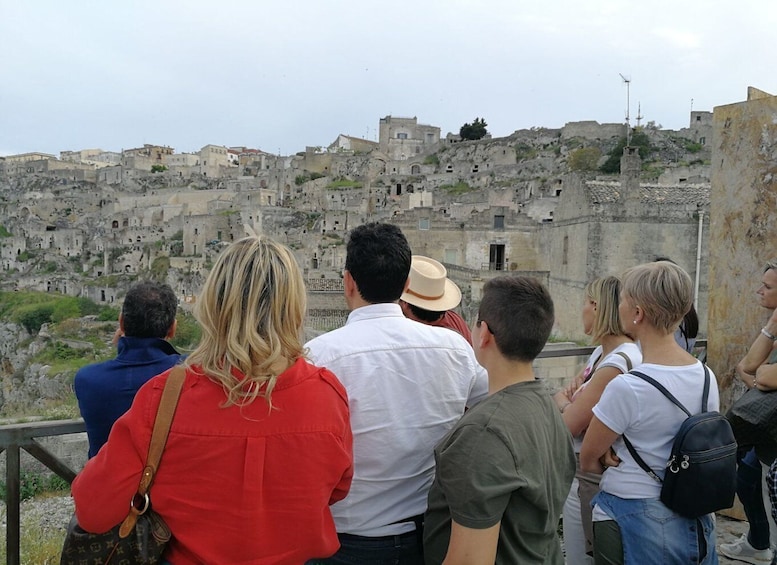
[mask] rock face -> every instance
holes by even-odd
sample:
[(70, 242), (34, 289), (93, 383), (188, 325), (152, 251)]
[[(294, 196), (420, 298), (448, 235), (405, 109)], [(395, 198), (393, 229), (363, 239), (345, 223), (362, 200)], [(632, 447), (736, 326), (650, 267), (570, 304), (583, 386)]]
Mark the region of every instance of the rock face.
[(64, 398), (72, 392), (72, 372), (54, 373), (51, 366), (31, 361), (52, 339), (45, 325), (36, 336), (30, 336), (25, 329), (17, 324), (2, 322), (0, 326), (0, 413), (24, 413), (37, 407), (41, 407), (51, 400)]

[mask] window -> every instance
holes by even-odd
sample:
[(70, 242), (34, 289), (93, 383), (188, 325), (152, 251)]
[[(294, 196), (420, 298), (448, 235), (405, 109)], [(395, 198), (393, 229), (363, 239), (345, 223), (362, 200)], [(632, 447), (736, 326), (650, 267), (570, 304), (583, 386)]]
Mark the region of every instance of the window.
[(700, 137), (699, 140), (699, 144), (704, 145), (706, 145), (706, 137)]
[(505, 216), (503, 215), (495, 215), (494, 218), (494, 228), (497, 229), (504, 229), (504, 222)]
[(420, 174), (420, 166), (416, 164), (411, 166), (411, 174), (415, 175)]
[(475, 164), (472, 167), (472, 173), (475, 173), (479, 172), (479, 165)]
[(430, 228), (430, 219), (428, 218), (423, 218), (419, 220), (419, 230), (429, 230)]
[(566, 234), (563, 239), (562, 258), (562, 265), (567, 265), (568, 263), (568, 250), (569, 238)]
[(434, 141), (434, 134), (432, 133), (426, 133), (426, 142), (429, 143), (433, 143)]
[(701, 121), (701, 116), (699, 115), (696, 116), (696, 121), (699, 122)]
[(457, 264), (458, 254), (457, 250), (453, 249), (446, 249), (444, 253), (445, 261), (447, 263), (453, 264)]
[(505, 258), (505, 244), (491, 244), (489, 250), (489, 270), (504, 270)]
[(403, 139), (401, 140), (408, 139), (408, 134), (406, 133), (397, 133), (397, 139)]

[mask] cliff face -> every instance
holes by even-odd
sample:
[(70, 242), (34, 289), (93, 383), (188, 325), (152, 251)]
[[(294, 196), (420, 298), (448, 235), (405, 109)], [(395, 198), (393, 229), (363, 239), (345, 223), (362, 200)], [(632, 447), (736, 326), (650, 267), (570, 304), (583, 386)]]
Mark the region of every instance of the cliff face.
[[(31, 336), (22, 326), (8, 322), (0, 322), (0, 415), (13, 416), (24, 414), (32, 414), (66, 418), (77, 416), (77, 410), (72, 402), (72, 380), (75, 370), (79, 367), (104, 357), (110, 349), (110, 328), (98, 329), (108, 325), (112, 328), (116, 325), (93, 321), (88, 318), (67, 320), (55, 328), (44, 325), (36, 335)], [(82, 338), (100, 333), (102, 341), (108, 340), (104, 346), (97, 347)], [(52, 352), (60, 352), (60, 357), (67, 358), (65, 362)], [(62, 404), (63, 399), (66, 403), (59, 408), (51, 408)]]

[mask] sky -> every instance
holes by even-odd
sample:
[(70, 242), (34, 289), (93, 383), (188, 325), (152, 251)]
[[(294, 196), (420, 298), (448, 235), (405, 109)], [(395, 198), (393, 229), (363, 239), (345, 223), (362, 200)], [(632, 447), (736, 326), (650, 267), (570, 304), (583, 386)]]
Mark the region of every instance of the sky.
[(712, 111), (715, 106), (745, 101), (748, 85), (777, 95), (774, 35), (777, 24), (777, 3), (773, 0), (617, 0), (393, 0), (385, 3), (372, 0), (132, 0), (121, 2), (98, 0), (0, 0), (0, 155), (98, 148), (115, 152), (149, 143), (173, 147), (176, 153), (195, 152), (207, 144), (250, 147), (288, 156), (311, 146), (327, 146), (341, 133), (376, 141), (380, 117), (417, 117), (419, 123), (439, 126), (443, 136), (482, 116), (494, 138), (530, 127), (558, 128), (571, 121), (624, 122), (628, 110), (631, 123), (652, 121), (666, 129), (688, 127), (690, 110)]

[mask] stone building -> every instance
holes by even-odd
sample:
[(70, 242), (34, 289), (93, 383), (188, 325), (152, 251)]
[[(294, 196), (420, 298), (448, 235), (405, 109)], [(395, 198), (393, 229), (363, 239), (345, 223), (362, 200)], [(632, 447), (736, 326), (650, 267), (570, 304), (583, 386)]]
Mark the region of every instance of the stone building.
[(641, 161), (635, 147), (626, 147), (621, 162), (621, 176), (619, 181), (586, 181), (576, 175), (566, 176), (552, 222), (543, 224), (539, 238), (539, 247), (550, 273), (549, 288), (553, 296), (564, 297), (556, 303), (556, 332), (562, 336), (577, 339), (584, 339), (580, 317), (586, 284), (598, 277), (619, 274), (629, 267), (661, 257), (669, 257), (685, 269), (695, 281), (697, 292), (697, 307), (702, 328), (706, 327), (708, 281), (709, 184), (663, 185), (641, 183), (639, 179)]
[(390, 160), (403, 161), (410, 159), (436, 145), (440, 143), (440, 128), (435, 126), (418, 124), (416, 117), (410, 118), (386, 116), (379, 121), (379, 150), (386, 155)]
[(199, 165), (199, 173), (207, 177), (216, 178), (221, 176), (222, 170), (230, 166), (229, 151), (227, 147), (209, 144), (203, 147), (199, 153), (200, 160)]

